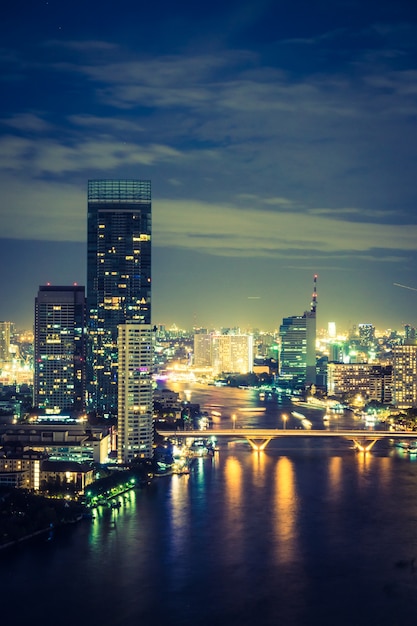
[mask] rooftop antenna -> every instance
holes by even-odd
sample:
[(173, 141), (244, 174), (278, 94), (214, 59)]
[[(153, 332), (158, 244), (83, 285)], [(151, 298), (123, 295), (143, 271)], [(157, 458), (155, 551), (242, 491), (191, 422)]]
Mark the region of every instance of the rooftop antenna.
[(315, 314), (316, 313), (317, 305), (317, 274), (315, 274), (313, 280), (313, 291), (311, 305), (311, 310), (310, 308), (311, 313)]

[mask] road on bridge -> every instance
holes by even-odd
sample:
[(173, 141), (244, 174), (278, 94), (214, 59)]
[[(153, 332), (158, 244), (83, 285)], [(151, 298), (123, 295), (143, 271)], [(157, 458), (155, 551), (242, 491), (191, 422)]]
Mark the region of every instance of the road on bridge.
[(378, 440), (385, 439), (397, 439), (402, 440), (406, 439), (410, 440), (417, 439), (417, 432), (403, 431), (356, 430), (322, 430), (282, 429), (233, 428), (231, 429), (205, 430), (171, 430), (167, 431), (161, 430), (157, 432), (164, 437), (180, 437), (197, 438), (213, 436), (217, 438), (221, 437), (245, 439), (249, 442), (253, 449), (257, 451), (265, 449), (269, 442), (273, 439), (285, 437), (288, 438), (307, 438), (316, 437), (325, 438), (334, 437), (347, 439), (353, 441), (357, 449), (364, 452), (369, 451)]

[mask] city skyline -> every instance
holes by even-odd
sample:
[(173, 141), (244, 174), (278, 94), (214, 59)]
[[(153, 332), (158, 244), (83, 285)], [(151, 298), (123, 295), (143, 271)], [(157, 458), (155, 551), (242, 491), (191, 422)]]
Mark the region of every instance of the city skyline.
[(3, 270), (0, 317), (27, 328), (33, 325), (33, 299), (40, 285), (87, 285), (87, 179), (151, 179), (153, 194), (153, 323), (191, 327), (241, 326), (277, 330), (283, 318), (308, 311), (314, 273), (318, 273), (318, 329), (333, 321), (342, 328), (368, 322), (383, 328), (400, 328), (406, 323), (417, 327), (417, 214), (415, 118), (417, 107), (416, 8), (404, 1), (317, 3), (235, 2), (199, 7), (186, 2), (178, 6), (163, 2), (139, 8), (133, 1), (109, 2), (82, 4), (76, 0), (72, 4), (49, 2), (6, 7), (1, 28), (3, 96), (0, 106), (0, 180), (2, 185), (0, 260)]

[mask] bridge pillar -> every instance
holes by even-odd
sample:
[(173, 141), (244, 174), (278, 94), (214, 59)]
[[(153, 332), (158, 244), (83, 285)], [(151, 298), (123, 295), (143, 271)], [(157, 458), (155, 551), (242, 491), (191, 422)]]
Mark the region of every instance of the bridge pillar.
[(357, 439), (353, 439), (353, 441), (357, 450), (365, 453), (370, 451), (378, 440), (379, 440), (379, 438), (375, 438), (370, 440), (365, 438), (358, 439), (357, 437)]
[(247, 437), (247, 440), (254, 451), (259, 452), (264, 450), (268, 444), (272, 439), (272, 437), (269, 438), (264, 440), (259, 440), (251, 439)]

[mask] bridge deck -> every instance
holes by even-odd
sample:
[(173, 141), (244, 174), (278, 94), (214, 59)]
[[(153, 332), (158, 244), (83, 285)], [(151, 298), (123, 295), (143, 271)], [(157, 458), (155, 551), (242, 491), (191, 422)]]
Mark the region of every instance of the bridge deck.
[(227, 437), (255, 439), (267, 439), (283, 437), (337, 437), (353, 439), (359, 438), (364, 439), (417, 439), (417, 432), (405, 431), (352, 430), (321, 430), (281, 429), (235, 428), (237, 429), (191, 430), (158, 430), (159, 434), (166, 437), (173, 437), (177, 436), (184, 437), (198, 438), (211, 436), (220, 437)]

